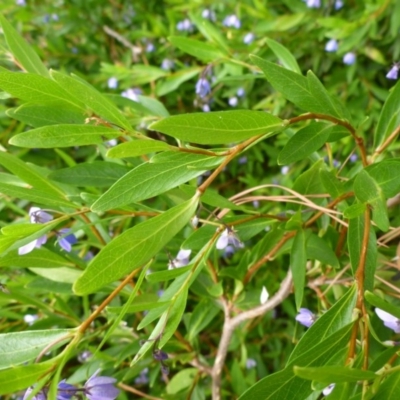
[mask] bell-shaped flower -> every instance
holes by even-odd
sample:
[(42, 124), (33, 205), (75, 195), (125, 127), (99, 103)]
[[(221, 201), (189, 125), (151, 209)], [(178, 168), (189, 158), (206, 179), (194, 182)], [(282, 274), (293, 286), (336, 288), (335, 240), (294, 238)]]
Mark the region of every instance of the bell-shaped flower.
[(394, 64), (392, 68), (389, 71), (386, 76), (386, 78), (394, 80), (398, 79), (398, 74), (400, 66), (398, 64)]
[(216, 248), (220, 250), (224, 249), (230, 244), (237, 248), (242, 248), (245, 246), (244, 245), (235, 234), (234, 230), (231, 228), (226, 228), (222, 233), (217, 241), (216, 246)]
[[(31, 207), (29, 211), (30, 221), (35, 224), (37, 223), (41, 224), (49, 222), (53, 219), (52, 215), (51, 215), (37, 207)], [(47, 239), (46, 235), (43, 236), (23, 246), (18, 249), (18, 254), (23, 255), (27, 254), (35, 248), (39, 248), (46, 243)]]
[(197, 81), (196, 85), (195, 92), (200, 98), (203, 98), (207, 96), (211, 91), (211, 87), (209, 81), (205, 78), (201, 78)]
[(102, 376), (98, 376), (100, 370), (97, 370), (87, 381), (84, 386), (84, 393), (86, 397), (90, 400), (113, 400), (119, 395), (119, 391), (114, 385), (117, 379), (110, 377)]
[(63, 380), (58, 384), (57, 399), (58, 400), (70, 400), (71, 398), (77, 394), (78, 390), (76, 387), (70, 384), (69, 384), (65, 382), (67, 381)]
[(191, 250), (181, 249), (178, 253), (175, 259), (171, 260), (169, 263), (168, 268), (169, 270), (177, 268), (183, 267), (189, 264), (189, 259), (191, 252)]
[(375, 307), (375, 311), (379, 318), (383, 321), (385, 326), (391, 329), (396, 333), (400, 333), (400, 319), (392, 315), (381, 309)]
[(309, 310), (305, 308), (300, 308), (299, 312), (295, 319), (301, 324), (307, 327), (309, 327), (315, 322), (316, 318), (315, 314), (313, 313)]

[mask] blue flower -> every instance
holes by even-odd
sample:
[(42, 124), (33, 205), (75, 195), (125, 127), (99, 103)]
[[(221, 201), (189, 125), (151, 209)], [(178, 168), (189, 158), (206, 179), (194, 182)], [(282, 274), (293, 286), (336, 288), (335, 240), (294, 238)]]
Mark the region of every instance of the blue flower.
[(236, 95), (239, 97), (243, 97), (245, 95), (245, 91), (244, 88), (241, 87), (237, 89)]
[(233, 27), (237, 29), (239, 29), (241, 26), (241, 22), (236, 15), (228, 15), (223, 21), (223, 25), (227, 27)]
[(321, 4), (320, 0), (305, 0), (306, 4), (308, 8), (318, 8), (322, 5)]
[(142, 90), (137, 88), (129, 88), (121, 93), (121, 96), (129, 99), (138, 103), (139, 99), (138, 95), (142, 94)]
[(203, 78), (201, 78), (197, 81), (196, 86), (195, 92), (199, 97), (203, 98), (207, 96), (211, 91), (211, 87), (210, 84), (207, 79)]
[(174, 62), (172, 60), (168, 59), (164, 59), (161, 64), (161, 69), (168, 71), (174, 68)]
[(253, 358), (248, 358), (246, 361), (246, 369), (251, 369), (257, 366), (257, 364), (256, 360), (252, 359)]
[(189, 264), (189, 259), (191, 252), (190, 248), (189, 250), (181, 249), (174, 260), (170, 261), (168, 268), (169, 270), (183, 267)]
[(299, 312), (295, 319), (301, 324), (307, 327), (309, 327), (315, 322), (316, 318), (315, 314), (313, 313), (309, 310), (305, 308), (300, 308)]
[(71, 250), (71, 246), (77, 242), (75, 235), (71, 234), (67, 234), (71, 231), (69, 230), (71, 229), (65, 228), (59, 230), (57, 234), (59, 237), (58, 242), (61, 248), (63, 248), (65, 251), (70, 252)]
[(216, 248), (220, 250), (224, 249), (230, 244), (237, 248), (242, 248), (245, 246), (244, 245), (235, 234), (235, 231), (231, 228), (226, 228), (222, 233), (219, 238), (216, 244)]
[(228, 103), (231, 107), (236, 107), (238, 104), (238, 98), (236, 96), (232, 96), (234, 97), (229, 98)]
[(66, 383), (66, 381), (62, 380), (58, 385), (57, 400), (70, 400), (72, 396), (73, 396), (77, 393), (78, 389), (74, 386), (70, 384)]
[(97, 370), (87, 381), (84, 386), (84, 392), (86, 396), (89, 400), (113, 400), (119, 395), (119, 391), (114, 385), (116, 379), (111, 377), (97, 376), (101, 370)]
[(400, 319), (392, 315), (381, 309), (375, 307), (375, 311), (379, 318), (383, 321), (385, 326), (391, 329), (396, 333), (400, 333)]
[(349, 52), (345, 54), (343, 58), (343, 63), (347, 65), (351, 65), (355, 63), (356, 59), (356, 54), (353, 52)]
[(325, 47), (325, 51), (330, 52), (336, 52), (338, 48), (338, 44), (337, 40), (333, 39), (331, 39), (326, 43)]
[(336, 0), (334, 6), (335, 10), (338, 10), (342, 8), (344, 4), (342, 0)]
[(176, 26), (177, 30), (181, 31), (185, 31), (189, 32), (193, 30), (193, 26), (190, 20), (186, 18), (182, 21), (179, 21)]
[[(42, 224), (50, 221), (54, 218), (51, 215), (37, 207), (30, 207), (29, 214), (31, 223), (38, 223)], [(47, 239), (47, 235), (45, 235), (23, 246), (18, 249), (18, 254), (23, 255), (27, 254), (35, 248), (39, 248), (46, 243)]]
[(389, 71), (386, 76), (386, 78), (390, 79), (395, 80), (398, 78), (398, 74), (400, 66), (397, 63), (393, 65), (393, 66)]
[(215, 22), (216, 20), (216, 15), (215, 15), (214, 11), (213, 11), (209, 9), (204, 9), (201, 14), (203, 18), (208, 19), (211, 21)]
[[(47, 400), (47, 394), (45, 389), (42, 389), (34, 396), (30, 399), (33, 400)], [(31, 387), (27, 389), (24, 395), (23, 400), (26, 400), (33, 390)]]

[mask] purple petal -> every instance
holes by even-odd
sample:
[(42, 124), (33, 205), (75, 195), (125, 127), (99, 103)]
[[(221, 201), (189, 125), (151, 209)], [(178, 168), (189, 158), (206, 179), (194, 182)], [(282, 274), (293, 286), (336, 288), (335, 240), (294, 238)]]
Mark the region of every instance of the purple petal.
[(68, 252), (70, 252), (72, 247), (71, 246), (71, 245), (66, 238), (60, 238), (58, 242), (61, 248)]
[(399, 319), (389, 313), (379, 308), (375, 308), (375, 311), (378, 316), (382, 321), (387, 322), (395, 322)]
[(222, 233), (217, 241), (216, 246), (216, 248), (220, 250), (225, 249), (229, 242), (228, 230), (226, 228)]
[(36, 246), (37, 240), (35, 240), (23, 246), (18, 249), (18, 254), (20, 255), (24, 255), (30, 253)]
[(315, 315), (309, 310), (305, 308), (300, 308), (299, 312), (296, 317), (295, 319), (301, 324), (307, 327), (309, 327), (314, 323), (315, 319)]
[(399, 68), (397, 65), (394, 65), (387, 74), (386, 76), (389, 80), (390, 79), (396, 80), (398, 78), (398, 74)]

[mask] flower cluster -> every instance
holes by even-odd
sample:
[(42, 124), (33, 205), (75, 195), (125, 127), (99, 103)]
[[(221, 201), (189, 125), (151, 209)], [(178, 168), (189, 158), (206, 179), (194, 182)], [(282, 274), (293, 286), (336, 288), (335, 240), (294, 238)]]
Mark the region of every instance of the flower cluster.
[[(70, 400), (72, 397), (81, 398), (80, 394), (82, 393), (90, 400), (113, 400), (119, 395), (119, 390), (114, 385), (117, 379), (110, 377), (102, 376), (98, 376), (100, 370), (97, 370), (87, 381), (82, 389), (70, 384), (63, 380), (57, 385), (57, 400)], [(43, 388), (31, 398), (33, 400), (47, 400), (48, 388)], [(25, 393), (23, 400), (26, 400), (32, 392), (34, 388), (28, 388)]]
[[(70, 253), (72, 247), (71, 246), (77, 242), (76, 238), (73, 234), (69, 234), (70, 229), (64, 228), (56, 232), (57, 237), (58, 237), (57, 241), (61, 248)], [(54, 219), (51, 215), (37, 207), (30, 207), (29, 214), (31, 223), (36, 224), (43, 224), (49, 222)], [(23, 255), (27, 254), (32, 251), (36, 248), (39, 248), (47, 242), (47, 235), (44, 235), (23, 246), (18, 249), (18, 254)]]
[(226, 228), (222, 233), (219, 238), (216, 244), (216, 248), (220, 250), (224, 249), (230, 244), (237, 248), (242, 248), (245, 246), (235, 234), (235, 231), (231, 228)]

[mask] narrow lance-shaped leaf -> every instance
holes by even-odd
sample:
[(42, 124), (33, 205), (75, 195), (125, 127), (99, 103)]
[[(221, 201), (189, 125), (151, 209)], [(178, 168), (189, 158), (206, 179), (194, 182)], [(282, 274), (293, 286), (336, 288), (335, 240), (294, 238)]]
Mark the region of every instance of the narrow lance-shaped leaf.
[(324, 123), (311, 123), (311, 124), (297, 131), (294, 136), (292, 136), (279, 154), (278, 159), (278, 163), (281, 165), (286, 165), (296, 161), (301, 160), (312, 154), (312, 153), (320, 148), (327, 140), (330, 134), (331, 126)]
[(69, 93), (69, 97), (73, 97), (81, 101), (96, 114), (110, 122), (127, 130), (132, 130), (131, 126), (129, 122), (115, 105), (105, 96), (104, 96), (93, 87), (86, 82), (82, 81), (81, 80), (55, 71), (51, 71), (51, 76), (65, 91)]
[(51, 371), (53, 366), (52, 362), (48, 361), (43, 363), (24, 366), (14, 367), (4, 370), (0, 371), (0, 395), (13, 394), (17, 391), (25, 389), (38, 382), (46, 373)]
[(208, 169), (220, 164), (224, 158), (220, 157), (209, 157), (195, 154), (172, 152), (170, 161), (165, 163), (145, 163), (135, 168), (120, 179), (91, 206), (92, 210), (96, 212), (103, 211), (146, 199), (167, 191), (200, 175)]
[(355, 369), (337, 365), (339, 366), (331, 366), (309, 367), (294, 367), (294, 371), (296, 375), (304, 379), (316, 381), (321, 382), (328, 384), (334, 383), (351, 382), (355, 382), (365, 380), (372, 380), (378, 377), (373, 371), (369, 371), (365, 370)]
[(114, 158), (121, 158), (134, 157), (155, 152), (171, 150), (171, 146), (164, 142), (159, 140), (134, 140), (132, 141), (123, 143), (109, 149), (107, 153), (107, 157)]
[(374, 146), (377, 147), (381, 145), (384, 141), (394, 130), (400, 126), (400, 82), (398, 82), (391, 90), (390, 94), (386, 100), (381, 112), (374, 137)]
[(49, 178), (56, 181), (76, 186), (108, 187), (115, 183), (115, 182), (131, 170), (126, 166), (114, 163), (101, 161), (97, 161), (90, 163), (85, 163), (79, 164), (70, 168), (63, 168), (50, 173)]
[(65, 198), (63, 191), (55, 184), (50, 181), (44, 176), (12, 154), (0, 151), (0, 164), (27, 183), (38, 189), (42, 190), (48, 193), (53, 196), (60, 198)]
[(167, 39), (171, 42), (171, 44), (194, 57), (206, 62), (215, 61), (216, 59), (223, 58), (226, 54), (214, 45), (207, 43), (194, 39), (178, 36), (172, 36)]
[(80, 100), (75, 98), (71, 98), (68, 93), (55, 82), (52, 80), (36, 74), (11, 72), (0, 70), (0, 88), (17, 98), (30, 102), (39, 104), (53, 102), (70, 104), (84, 110), (87, 108), (85, 106)]
[(7, 20), (4, 16), (0, 14), (0, 21), (5, 38), (8, 46), (10, 50), (15, 58), (24, 69), (28, 72), (35, 73), (47, 77), (50, 75), (46, 67), (40, 59), (36, 52), (32, 48), (19, 34)]
[(198, 197), (193, 198), (165, 212), (158, 216), (141, 223), (127, 230), (107, 245), (92, 261), (79, 279), (75, 282), (74, 291), (78, 294), (82, 295), (94, 292), (108, 283), (112, 282), (122, 277), (134, 269), (140, 267), (156, 254), (183, 228), (193, 215), (196, 209), (198, 202)]
[(86, 118), (85, 111), (77, 107), (73, 107), (71, 104), (53, 102), (49, 104), (45, 103), (38, 104), (30, 103), (26, 103), (17, 108), (9, 109), (7, 110), (6, 114), (10, 117), (23, 122), (32, 127), (36, 128), (49, 125), (64, 124), (84, 124)]
[(61, 339), (61, 338), (66, 337), (71, 333), (72, 330), (58, 329), (56, 330), (39, 330), (20, 332), (6, 333), (0, 335), (0, 369), (4, 369), (27, 362), (37, 357), (46, 346)]
[(306, 264), (307, 260), (306, 247), (305, 234), (304, 230), (299, 230), (296, 235), (293, 242), (291, 253), (291, 261), (290, 261), (295, 291), (295, 296), (296, 308), (299, 309), (302, 303), (304, 292), (305, 281), (306, 271)]
[(301, 74), (300, 68), (295, 58), (289, 50), (284, 46), (278, 42), (270, 38), (266, 38), (266, 42), (267, 44), (282, 63), (285, 68), (290, 70), (296, 73)]
[(181, 140), (202, 144), (227, 144), (247, 139), (256, 136), (261, 135), (277, 133), (284, 128), (283, 121), (272, 115), (264, 112), (245, 110), (240, 110), (236, 111), (226, 111), (206, 113), (197, 113), (172, 116), (151, 124), (148, 129), (158, 131)]
[(389, 221), (387, 212), (386, 203), (383, 193), (381, 189), (372, 177), (363, 169), (356, 177), (354, 184), (354, 191), (356, 196), (361, 202), (370, 204), (372, 209), (372, 218), (378, 227), (383, 231), (387, 231), (389, 228)]
[(11, 138), (9, 143), (16, 146), (30, 148), (44, 148), (65, 147), (89, 145), (96, 144), (100, 144), (107, 140), (118, 137), (122, 133), (117, 130), (105, 127), (103, 126), (66, 124), (68, 125), (52, 125), (30, 130), (16, 135)]

